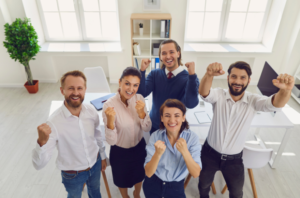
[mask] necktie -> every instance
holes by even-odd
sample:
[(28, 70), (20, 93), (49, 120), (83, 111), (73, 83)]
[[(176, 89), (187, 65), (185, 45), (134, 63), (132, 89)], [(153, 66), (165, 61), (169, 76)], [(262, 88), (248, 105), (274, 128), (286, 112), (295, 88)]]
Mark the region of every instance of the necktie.
[(169, 72), (167, 75), (167, 78), (170, 79), (171, 79), (173, 74), (171, 73), (173, 72)]

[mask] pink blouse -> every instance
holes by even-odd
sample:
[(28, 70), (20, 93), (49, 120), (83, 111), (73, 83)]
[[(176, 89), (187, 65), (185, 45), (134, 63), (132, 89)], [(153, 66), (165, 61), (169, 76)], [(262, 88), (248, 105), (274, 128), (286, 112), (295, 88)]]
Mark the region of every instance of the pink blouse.
[[(146, 104), (144, 110), (146, 114), (145, 119), (140, 119), (135, 108), (137, 100), (142, 100), (145, 104), (145, 100), (141, 94), (135, 94), (132, 98), (127, 101), (128, 105), (127, 107), (121, 100), (119, 92), (117, 94), (106, 101), (103, 107), (102, 115), (105, 127), (105, 133), (106, 141), (111, 145), (116, 145), (123, 148), (130, 148), (136, 146), (140, 142), (143, 137), (143, 131), (148, 132), (151, 130), (152, 124), (151, 120), (147, 112)], [(112, 130), (107, 127), (107, 118), (104, 112), (109, 107), (114, 107), (116, 114), (114, 126), (116, 127)]]

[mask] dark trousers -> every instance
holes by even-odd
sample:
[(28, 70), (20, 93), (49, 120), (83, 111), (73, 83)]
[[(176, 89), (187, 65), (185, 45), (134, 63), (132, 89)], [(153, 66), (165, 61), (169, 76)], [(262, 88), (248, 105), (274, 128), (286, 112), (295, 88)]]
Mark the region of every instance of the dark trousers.
[[(244, 167), (242, 158), (229, 160), (229, 159), (224, 160), (220, 158), (222, 155), (209, 146), (206, 141), (201, 152), (202, 169), (200, 174), (198, 187), (200, 194), (200, 198), (209, 198), (210, 187), (214, 179), (214, 174), (215, 176), (216, 171), (221, 171), (228, 187), (229, 193), (229, 198), (243, 198), (244, 172)], [(242, 156), (241, 152), (238, 156)]]
[(145, 177), (145, 179), (143, 183), (143, 189), (145, 197), (148, 198), (186, 198), (184, 190), (184, 180), (177, 182), (176, 181), (172, 182), (165, 182), (163, 181), (154, 174), (153, 174), (151, 178)]

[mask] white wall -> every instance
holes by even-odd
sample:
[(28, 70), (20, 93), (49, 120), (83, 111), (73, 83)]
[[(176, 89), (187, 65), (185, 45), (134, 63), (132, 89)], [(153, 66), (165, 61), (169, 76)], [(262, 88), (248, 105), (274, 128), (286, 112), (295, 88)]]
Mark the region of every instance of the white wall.
[[(120, 53), (88, 53), (84, 52), (72, 53), (56, 53), (42, 52), (37, 55), (37, 60), (30, 63), (32, 67), (33, 77), (44, 82), (53, 82), (57, 80), (63, 71), (74, 69), (82, 69), (88, 66), (98, 66), (102, 64), (106, 69), (107, 74), (111, 77), (112, 82), (116, 82), (121, 74), (122, 70), (126, 67), (131, 65), (130, 18), (130, 14), (142, 12), (143, 0), (118, 0), (119, 8), (120, 33), (121, 37), (121, 45), (124, 50)], [(213, 60), (223, 63), (226, 68), (231, 61), (249, 60), (253, 70), (252, 82), (257, 82), (259, 78), (264, 62), (268, 61), (278, 73), (282, 68), (283, 57), (286, 57), (285, 51), (300, 9), (300, 0), (287, 0), (286, 5), (274, 45), (272, 53), (263, 54), (255, 53), (206, 53), (182, 52), (183, 62), (196, 61), (197, 73), (200, 79), (203, 75), (207, 66), (207, 61)], [(161, 0), (161, 12), (172, 14), (172, 39), (176, 40), (183, 48), (186, 10), (186, 0)], [(0, 66), (1, 71), (0, 76), (0, 86), (4, 84), (11, 84), (24, 82), (24, 71), (20, 72), (20, 66), (12, 61), (10, 61), (5, 49), (1, 44), (0, 55), (2, 62)], [(13, 21), (16, 17), (25, 18), (25, 11), (21, 0), (6, 0)], [(288, 55), (289, 65), (288, 71), (293, 73), (300, 62), (300, 56), (298, 56), (299, 47), (295, 45)], [(4, 20), (0, 19), (1, 32), (3, 32)], [(3, 40), (4, 36), (1, 33), (0, 40)], [(298, 35), (296, 42), (299, 43), (300, 39)], [(2, 63), (5, 56), (5, 67)], [(23, 0), (24, 2), (33, 0)]]

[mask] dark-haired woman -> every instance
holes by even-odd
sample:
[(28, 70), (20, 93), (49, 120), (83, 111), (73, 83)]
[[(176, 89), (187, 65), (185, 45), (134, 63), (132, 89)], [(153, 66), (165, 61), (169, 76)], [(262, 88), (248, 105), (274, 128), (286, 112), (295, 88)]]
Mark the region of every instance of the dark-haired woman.
[(160, 129), (155, 132), (151, 135), (149, 143), (146, 147), (147, 155), (145, 163), (145, 169), (146, 177), (143, 186), (143, 190), (146, 198), (157, 198), (161, 197), (168, 198), (185, 198), (184, 187), (184, 178), (190, 173), (195, 178), (200, 175), (201, 165), (200, 155), (201, 147), (198, 136), (193, 132), (189, 130), (188, 123), (185, 118), (186, 108), (183, 103), (175, 99), (168, 99), (163, 104), (160, 109), (161, 120)]
[(150, 131), (152, 124), (145, 105), (145, 100), (142, 95), (136, 93), (140, 84), (141, 74), (139, 70), (134, 67), (127, 67), (123, 72), (121, 77), (119, 80), (119, 89), (116, 95), (108, 100), (104, 105), (103, 110), (103, 118), (105, 125), (105, 134), (107, 142), (111, 145), (110, 156), (110, 160), (114, 184), (119, 187), (119, 189), (123, 198), (129, 198), (128, 192), (128, 188), (135, 186), (135, 189), (133, 193), (134, 198), (140, 198), (140, 191), (142, 186), (142, 182), (145, 177), (144, 165), (146, 154), (145, 148), (146, 144), (143, 135), (143, 131), (148, 132)]

